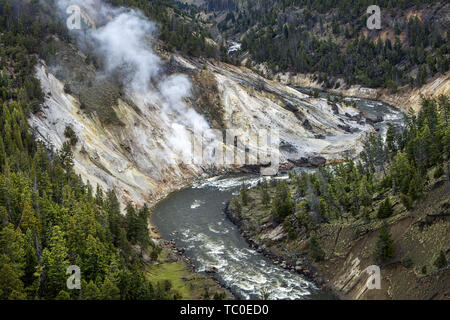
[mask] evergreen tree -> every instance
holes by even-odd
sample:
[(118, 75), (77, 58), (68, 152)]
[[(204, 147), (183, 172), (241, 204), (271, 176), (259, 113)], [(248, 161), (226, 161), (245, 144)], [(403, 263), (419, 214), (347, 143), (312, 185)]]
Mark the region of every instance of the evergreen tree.
[(104, 300), (119, 300), (120, 298), (120, 291), (116, 285), (108, 278), (105, 278), (105, 280), (102, 285), (100, 290), (101, 294), (101, 299)]
[(319, 241), (315, 233), (313, 232), (312, 232), (310, 237), (309, 244), (310, 255), (315, 262), (320, 261), (324, 259), (325, 258), (325, 254), (323, 250), (320, 245)]
[(374, 258), (377, 263), (381, 263), (386, 261), (394, 257), (394, 243), (391, 235), (386, 224), (382, 224), (384, 225), (381, 227), (374, 254)]
[(86, 283), (86, 281), (83, 281), (82, 285), (82, 289), (81, 294), (82, 294), (82, 298), (86, 300), (96, 300), (100, 299), (100, 291), (94, 282), (92, 280), (88, 282), (90, 283)]
[(390, 217), (393, 213), (392, 205), (388, 196), (380, 206), (378, 210), (377, 217), (380, 219), (384, 219)]
[(270, 203), (270, 197), (267, 186), (264, 186), (262, 189), (262, 204), (266, 207), (268, 207)]
[(47, 280), (40, 285), (42, 285), (41, 290), (43, 290), (46, 298), (54, 298), (62, 290), (66, 289), (66, 281), (68, 277), (66, 273), (69, 264), (67, 247), (63, 232), (59, 226), (53, 227), (49, 241), (49, 246), (43, 250), (42, 257), (42, 261), (44, 268), (44, 278)]
[(279, 183), (277, 187), (276, 194), (272, 202), (272, 213), (274, 220), (280, 223), (289, 215), (293, 213), (294, 209), (294, 204), (290, 192), (289, 188), (286, 182), (284, 181)]
[(55, 300), (71, 300), (71, 296), (70, 295), (67, 291), (63, 290), (61, 290), (55, 298)]
[(249, 202), (248, 188), (247, 187), (244, 182), (241, 187), (240, 195), (241, 197), (242, 204), (243, 206), (247, 206)]

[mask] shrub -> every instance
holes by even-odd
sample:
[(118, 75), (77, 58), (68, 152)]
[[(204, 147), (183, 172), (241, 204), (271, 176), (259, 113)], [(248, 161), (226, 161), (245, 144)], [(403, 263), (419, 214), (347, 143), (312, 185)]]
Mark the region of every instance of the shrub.
[(63, 89), (66, 94), (72, 94), (72, 90), (70, 88), (69, 84), (65, 83), (67, 84), (65, 84)]
[(364, 207), (362, 210), (364, 219), (367, 221), (370, 221), (371, 219), (370, 214), (369, 207)]
[(78, 139), (75, 132), (74, 131), (70, 126), (66, 126), (64, 133), (64, 136), (69, 139), (70, 139), (70, 142), (71, 146), (75, 146), (77, 144), (78, 140)]
[(421, 273), (425, 275), (427, 274), (427, 267), (428, 266), (424, 265), (421, 270)]
[(447, 264), (447, 259), (443, 250), (441, 250), (440, 253), (434, 262), (434, 265), (439, 269), (444, 268)]
[(406, 268), (411, 268), (414, 264), (412, 258), (408, 255), (406, 256), (402, 259), (401, 264)]
[(316, 233), (312, 233), (310, 238), (309, 247), (310, 251), (310, 255), (313, 260), (317, 262), (318, 261), (324, 260), (325, 256), (325, 253), (322, 248), (315, 234)]
[(412, 202), (409, 196), (404, 194), (401, 194), (400, 198), (402, 203), (407, 210), (411, 210), (412, 208)]
[(294, 240), (296, 237), (296, 231), (294, 227), (290, 221), (288, 220), (290, 219), (285, 219), (287, 220), (283, 223), (283, 227), (284, 231), (288, 234), (288, 240)]
[(435, 170), (433, 175), (435, 179), (437, 179), (444, 175), (444, 169), (442, 165), (441, 165), (439, 166), (435, 169)]
[(214, 295), (213, 299), (216, 300), (224, 300), (225, 298), (225, 293), (220, 293), (216, 292)]
[(162, 248), (157, 246), (155, 246), (152, 251), (150, 255), (150, 257), (152, 261), (157, 261), (157, 260), (159, 256), (162, 251)]

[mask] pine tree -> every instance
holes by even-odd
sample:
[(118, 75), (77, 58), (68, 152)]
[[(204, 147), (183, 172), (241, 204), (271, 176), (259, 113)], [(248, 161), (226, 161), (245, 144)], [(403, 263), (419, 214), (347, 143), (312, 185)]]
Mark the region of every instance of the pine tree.
[(66, 283), (67, 277), (66, 272), (69, 265), (68, 256), (68, 252), (64, 233), (59, 226), (54, 226), (49, 241), (49, 246), (43, 250), (42, 257), (42, 261), (44, 268), (46, 283), (42, 283), (46, 298), (54, 298), (62, 290), (66, 288)]
[(391, 235), (386, 224), (382, 224), (384, 225), (381, 227), (374, 254), (374, 258), (377, 263), (381, 263), (386, 261), (389, 259), (394, 257), (394, 243)]
[(310, 255), (315, 262), (320, 261), (324, 259), (325, 257), (325, 253), (321, 247), (320, 243), (315, 233), (313, 232), (312, 232), (310, 237), (309, 246)]
[(268, 207), (270, 203), (270, 196), (268, 190), (268, 189), (265, 185), (262, 189), (262, 204), (266, 207)]
[(100, 291), (95, 283), (92, 280), (88, 282), (90, 283), (86, 283), (86, 281), (83, 281), (82, 285), (82, 289), (81, 294), (83, 299), (88, 300), (96, 300), (100, 299), (101, 295), (100, 296)]
[(139, 219), (135, 208), (130, 204), (132, 203), (128, 203), (126, 207), (126, 216), (127, 234), (127, 238), (132, 244), (136, 244), (138, 237), (140, 225), (139, 227)]
[(101, 294), (101, 299), (104, 300), (119, 300), (120, 298), (120, 291), (116, 285), (108, 278), (105, 278), (105, 280), (102, 285), (100, 290)]
[(384, 219), (390, 217), (393, 213), (392, 205), (388, 196), (384, 201), (379, 207), (378, 211), (377, 216), (379, 219)]
[(12, 224), (9, 224), (5, 227), (4, 227), (0, 233), (0, 253), (6, 256), (9, 264), (13, 267), (16, 273), (21, 277), (24, 275), (25, 261), (25, 255), (24, 244), (25, 240), (23, 234), (19, 229), (15, 229)]
[(245, 184), (246, 183), (243, 183), (241, 189), (240, 193), (242, 204), (243, 206), (247, 206), (249, 202), (248, 188), (247, 187)]
[(360, 200), (360, 204), (363, 206), (370, 207), (372, 204), (372, 197), (369, 192), (368, 189), (368, 184), (366, 176), (362, 176), (364, 177), (361, 179), (358, 197)]
[(74, 162), (73, 161), (73, 156), (72, 147), (68, 141), (64, 142), (62, 148), (59, 153), (58, 156), (62, 167), (66, 170), (70, 170), (73, 166)]
[(386, 135), (386, 142), (387, 148), (390, 158), (392, 158), (395, 154), (397, 151), (397, 136), (395, 127), (390, 123), (388, 123), (388, 129)]
[(24, 291), (24, 287), (23, 283), (20, 279), (20, 275), (14, 267), (7, 255), (3, 254), (0, 254), (0, 299), (4, 300), (15, 299), (26, 299), (26, 295)]
[(19, 227), (25, 232), (29, 229), (33, 231), (33, 233), (35, 233), (39, 234), (41, 230), (40, 221), (37, 219), (36, 214), (31, 204), (29, 199), (26, 199), (23, 206), (23, 209), (21, 217), (21, 222)]
[(289, 215), (293, 213), (294, 209), (294, 204), (290, 192), (289, 188), (286, 182), (284, 181), (279, 183), (277, 187), (276, 194), (273, 200), (272, 204), (272, 214), (275, 221), (280, 223)]

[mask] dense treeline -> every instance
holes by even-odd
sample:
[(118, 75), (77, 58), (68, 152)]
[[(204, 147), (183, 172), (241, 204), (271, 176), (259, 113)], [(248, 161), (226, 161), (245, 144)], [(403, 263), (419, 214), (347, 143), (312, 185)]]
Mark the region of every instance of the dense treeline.
[(213, 44), (207, 42), (205, 38), (209, 35), (201, 25), (194, 17), (196, 10), (194, 6), (189, 6), (173, 0), (159, 0), (155, 1), (139, 0), (109, 0), (107, 1), (116, 6), (134, 7), (140, 9), (148, 17), (152, 20), (158, 22), (160, 26), (159, 37), (167, 46), (169, 51), (177, 50), (193, 56), (213, 57), (218, 58), (220, 53), (218, 48)]
[[(426, 192), (426, 187), (428, 179), (437, 179), (450, 171), (450, 99), (446, 96), (442, 96), (437, 99), (423, 99), (422, 109), (418, 115), (411, 113), (405, 116), (406, 127), (401, 131), (392, 126), (389, 127), (385, 141), (380, 135), (373, 135), (367, 140), (359, 161), (349, 161), (328, 167), (320, 167), (315, 173), (291, 174), (290, 180), (279, 182), (273, 181), (261, 183), (258, 187), (261, 193), (258, 201), (271, 212), (274, 221), (282, 224), (290, 239), (294, 239), (303, 227), (309, 232), (313, 232), (318, 224), (329, 223), (333, 221), (363, 219), (367, 221), (376, 220), (384, 221), (395, 213), (392, 200), (400, 202), (406, 210), (412, 209), (417, 201), (423, 198)], [(392, 240), (385, 227), (381, 232), (376, 259), (381, 261), (392, 256)], [(237, 209), (247, 206), (254, 206), (247, 190), (243, 188)], [(316, 247), (316, 255), (320, 258), (320, 248)], [(312, 238), (312, 245), (315, 246), (317, 241)]]
[[(330, 80), (331, 77), (342, 77), (347, 84), (360, 84), (371, 87), (386, 87), (395, 91), (399, 86), (410, 85), (421, 86), (427, 78), (439, 72), (444, 73), (450, 69), (450, 32), (416, 17), (406, 19), (396, 19), (394, 30), (389, 33), (394, 34), (394, 39), (378, 40), (374, 41), (363, 33), (366, 28), (366, 10), (372, 2), (363, 0), (352, 1), (276, 0), (248, 1), (239, 0), (231, 1), (215, 0), (208, 3), (207, 10), (228, 10), (228, 14), (218, 26), (219, 30), (230, 36), (245, 34), (242, 45), (243, 51), (249, 51), (253, 60), (257, 63), (267, 62), (272, 72), (283, 71), (292, 71), (302, 73), (315, 73), (319, 75), (318, 80), (328, 88), (341, 85)], [(386, 1), (376, 2), (386, 12), (395, 12), (416, 6), (422, 8), (433, 1)]]
[[(150, 241), (147, 221), (149, 213), (148, 208), (137, 209), (128, 204), (125, 215), (121, 214), (119, 201), (112, 190), (105, 194), (98, 186), (95, 190), (92, 186), (84, 183), (73, 171), (72, 145), (78, 142), (68, 129), (68, 139), (61, 150), (53, 154), (35, 141), (26, 120), (27, 114), (38, 109), (44, 97), (38, 80), (33, 77), (33, 67), (36, 62), (41, 40), (56, 30), (58, 24), (51, 19), (43, 20), (43, 13), (37, 5), (38, 1), (14, 3), (7, 0), (0, 1), (0, 124), (0, 299), (167, 299), (177, 297), (169, 282), (152, 283), (145, 274), (145, 264), (157, 258), (161, 249)], [(78, 265), (81, 270), (81, 290), (68, 290), (66, 283), (69, 276), (66, 272), (69, 265)]]

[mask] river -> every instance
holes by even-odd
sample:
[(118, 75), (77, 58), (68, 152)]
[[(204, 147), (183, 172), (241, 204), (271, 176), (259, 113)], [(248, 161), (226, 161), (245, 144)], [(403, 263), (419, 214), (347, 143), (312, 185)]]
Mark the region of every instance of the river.
[[(262, 178), (258, 176), (239, 174), (230, 174), (223, 176), (211, 178), (175, 193), (159, 203), (154, 209), (151, 219), (152, 225), (156, 227), (164, 240), (174, 240), (177, 247), (185, 249), (185, 255), (191, 259), (198, 272), (204, 272), (212, 268), (216, 268), (218, 272), (213, 275), (223, 286), (227, 288), (239, 299), (260, 299), (264, 297), (270, 299), (334, 299), (333, 295), (318, 289), (314, 284), (306, 280), (299, 274), (283, 269), (259, 253), (252, 249), (240, 234), (236, 226), (229, 221), (224, 213), (224, 207), (238, 192), (243, 182), (249, 185), (255, 185)], [(353, 99), (359, 109), (382, 115), (386, 121), (376, 124), (381, 135), (386, 133), (387, 121), (400, 126), (402, 117), (401, 112), (379, 102), (359, 99)], [(285, 179), (287, 176), (282, 175), (273, 179)]]

